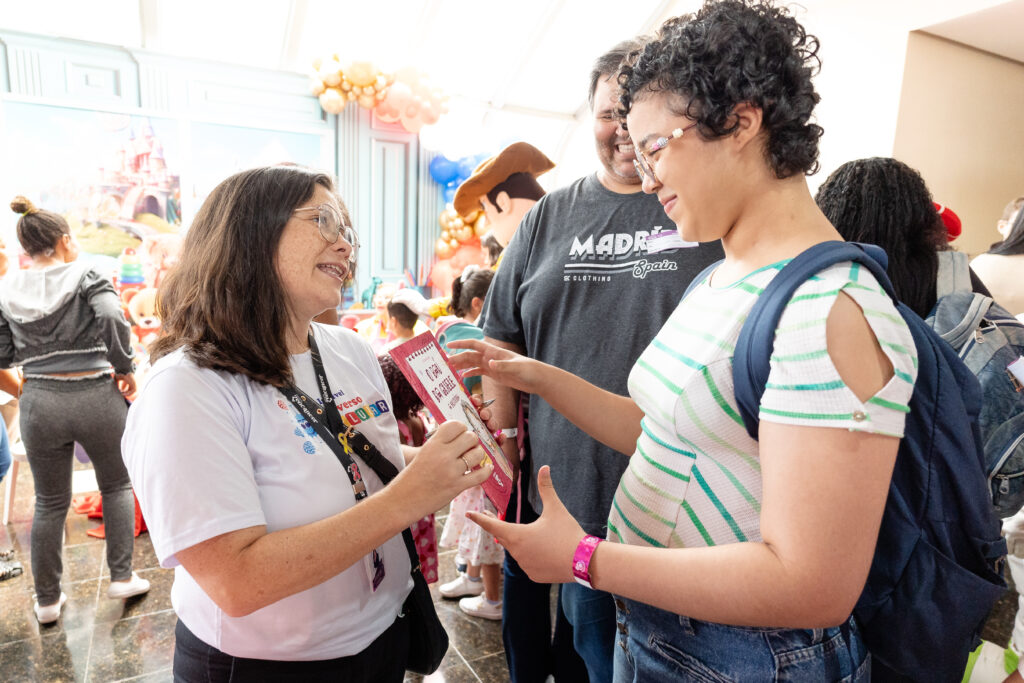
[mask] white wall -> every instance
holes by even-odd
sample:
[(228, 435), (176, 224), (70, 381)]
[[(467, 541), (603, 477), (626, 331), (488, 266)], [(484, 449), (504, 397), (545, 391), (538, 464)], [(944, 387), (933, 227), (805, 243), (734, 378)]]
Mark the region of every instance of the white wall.
[[(864, 157), (892, 155), (899, 109), (908, 34), (913, 30), (1005, 3), (1006, 0), (803, 0), (791, 7), (798, 19), (821, 43), (822, 69), (814, 81), (822, 100), (816, 110), (817, 123), (826, 130), (821, 145), (821, 171), (809, 179), (813, 191), (822, 183), (831, 171), (846, 161)], [(588, 112), (570, 134), (552, 177), (560, 186), (597, 167)], [(1019, 31), (1019, 27), (1005, 26), (1006, 31)]]

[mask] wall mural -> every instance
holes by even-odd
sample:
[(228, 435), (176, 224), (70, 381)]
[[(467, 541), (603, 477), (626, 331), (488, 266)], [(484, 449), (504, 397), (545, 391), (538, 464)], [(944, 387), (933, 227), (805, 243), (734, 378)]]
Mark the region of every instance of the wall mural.
[[(0, 186), (6, 199), (20, 193), (32, 198), (39, 206), (65, 215), (84, 254), (111, 267), (124, 249), (137, 247), (145, 238), (178, 233), (181, 227), (180, 188), (181, 155), (179, 122), (167, 119), (7, 101), (3, 105), (3, 144), (5, 162), (0, 169)], [(10, 212), (3, 220), (3, 236), (10, 246), (16, 245), (14, 230), (17, 217)]]

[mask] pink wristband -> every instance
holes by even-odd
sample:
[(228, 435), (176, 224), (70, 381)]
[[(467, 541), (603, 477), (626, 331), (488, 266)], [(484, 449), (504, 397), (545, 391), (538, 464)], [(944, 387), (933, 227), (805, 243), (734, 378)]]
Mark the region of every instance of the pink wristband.
[(573, 560), (573, 573), (575, 581), (589, 588), (593, 588), (589, 571), (590, 562), (593, 554), (597, 546), (603, 539), (590, 535), (586, 535), (580, 542), (576, 548)]

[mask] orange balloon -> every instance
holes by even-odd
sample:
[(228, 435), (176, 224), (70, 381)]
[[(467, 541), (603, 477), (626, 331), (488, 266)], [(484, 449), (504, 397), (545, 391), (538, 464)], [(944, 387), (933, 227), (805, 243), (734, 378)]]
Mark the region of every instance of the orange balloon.
[(377, 75), (377, 71), (371, 62), (359, 62), (357, 61), (350, 64), (345, 70), (347, 78), (356, 86), (367, 86), (372, 84), (376, 81)]
[(481, 211), (479, 215), (473, 223), (474, 229), (475, 236), (482, 237), (488, 230), (486, 217)]
[(466, 267), (470, 265), (476, 265), (481, 266), (485, 263), (484, 252), (478, 239), (474, 239), (458, 247), (451, 259), (452, 264), (455, 269), (460, 272)]
[(455, 238), (461, 243), (466, 243), (475, 237), (474, 232), (471, 226), (462, 225), (463, 226), (455, 230), (454, 233)]

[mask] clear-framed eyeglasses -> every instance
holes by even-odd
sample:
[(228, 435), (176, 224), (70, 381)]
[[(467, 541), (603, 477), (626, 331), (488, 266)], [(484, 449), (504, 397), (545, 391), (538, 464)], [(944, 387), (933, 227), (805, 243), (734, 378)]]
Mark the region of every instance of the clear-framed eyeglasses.
[(653, 182), (657, 182), (657, 178), (653, 170), (653, 163), (650, 156), (663, 149), (673, 140), (682, 137), (685, 132), (699, 124), (695, 122), (687, 126), (674, 129), (669, 135), (658, 137), (650, 146), (649, 150), (645, 153), (640, 146), (636, 146), (634, 165), (637, 171), (641, 181), (649, 179)]
[(352, 247), (349, 261), (355, 262), (359, 246), (358, 238), (354, 228), (345, 224), (341, 212), (331, 204), (326, 203), (317, 206), (301, 207), (295, 210), (296, 213), (302, 211), (317, 211), (317, 221), (318, 229), (322, 238), (330, 244), (336, 244), (340, 236)]

